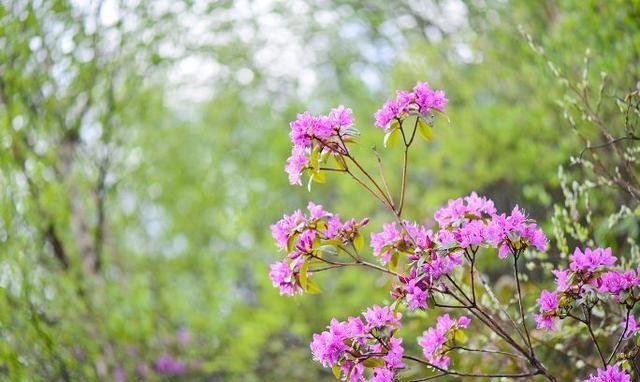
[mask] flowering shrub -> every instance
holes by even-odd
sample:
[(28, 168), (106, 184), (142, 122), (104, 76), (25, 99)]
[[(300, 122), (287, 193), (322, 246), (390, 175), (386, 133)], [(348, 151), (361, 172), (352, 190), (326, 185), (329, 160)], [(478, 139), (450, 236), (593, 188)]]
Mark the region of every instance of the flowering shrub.
[[(538, 376), (550, 381), (558, 381), (553, 371), (546, 367), (536, 351), (562, 319), (570, 318), (584, 325), (600, 363), (584, 381), (628, 381), (640, 377), (633, 361), (640, 351), (633, 340), (639, 328), (632, 311), (639, 298), (640, 272), (615, 267), (616, 259), (609, 248), (576, 248), (565, 270), (555, 269), (556, 290), (542, 290), (537, 301), (539, 312), (529, 318), (521, 286), (521, 264), (531, 251), (546, 252), (547, 239), (543, 231), (516, 205), (509, 214), (498, 212), (492, 200), (474, 193), (452, 200), (435, 212), (432, 225), (427, 226), (402, 218), (410, 149), (417, 134), (430, 141), (435, 117), (444, 114), (447, 100), (443, 91), (435, 91), (420, 81), (411, 91), (398, 91), (395, 99), (389, 100), (375, 114), (375, 126), (385, 130), (384, 144), (390, 147), (402, 138), (403, 165), (399, 196), (393, 198), (381, 166), (377, 177), (368, 172), (348, 149), (359, 133), (354, 127), (351, 110), (340, 106), (325, 116), (314, 116), (307, 112), (299, 115), (291, 125), (292, 154), (285, 167), (291, 184), (301, 184), (302, 175), (308, 173), (310, 190), (312, 182), (325, 182), (325, 172), (345, 173), (392, 213), (392, 220), (370, 235), (371, 252), (379, 264), (367, 261), (362, 252), (365, 246), (362, 230), (369, 219), (341, 221), (339, 215), (325, 211), (322, 206), (309, 202), (307, 215), (298, 209), (271, 226), (272, 235), (285, 257), (271, 266), (270, 279), (283, 295), (320, 292), (313, 274), (337, 268), (363, 267), (391, 276), (390, 304), (382, 307), (376, 305), (363, 312), (364, 319), (352, 316), (345, 321), (331, 320), (327, 330), (313, 336), (311, 347), (314, 359), (332, 370), (336, 378), (348, 381), (393, 381), (402, 379), (409, 362), (430, 369), (429, 375), (414, 380), (423, 381), (449, 375), (472, 378), (531, 378)], [(427, 328), (416, 343), (422, 350), (422, 357), (406, 354), (398, 332), (403, 312), (425, 311), (429, 317), (435, 309), (447, 311), (461, 310), (473, 317), (474, 326), (489, 332), (500, 341), (496, 349), (467, 347), (464, 330), (473, 322), (467, 315), (450, 316), (448, 312), (438, 316), (433, 327)], [(513, 269), (514, 291), (518, 318), (501, 304), (477, 264), (479, 256), (494, 256), (495, 261), (509, 262)], [(508, 357), (519, 372), (485, 371), (480, 365), (470, 372), (453, 369), (450, 354), (456, 351)], [(601, 328), (612, 320), (618, 334), (616, 342), (596, 336), (596, 320)], [(532, 318), (537, 324), (535, 329), (529, 326)]]
[(311, 347), (315, 360), (319, 361), (326, 367), (332, 367), (336, 377), (343, 376), (345, 380), (362, 380), (365, 367), (373, 368), (371, 381), (386, 381), (393, 377), (395, 370), (404, 367), (403, 360), (404, 349), (401, 345), (402, 339), (393, 336), (396, 331), (400, 326), (401, 314), (395, 312), (388, 307), (381, 307), (376, 305), (363, 312), (364, 322), (358, 317), (351, 317), (345, 322), (340, 322), (335, 319), (331, 321), (327, 331), (314, 335)]

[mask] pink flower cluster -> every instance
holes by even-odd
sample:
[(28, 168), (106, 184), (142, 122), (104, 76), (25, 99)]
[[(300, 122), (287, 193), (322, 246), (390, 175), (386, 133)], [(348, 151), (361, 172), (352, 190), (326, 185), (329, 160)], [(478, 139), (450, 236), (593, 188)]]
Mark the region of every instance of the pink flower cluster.
[(463, 249), (473, 246), (487, 245), (498, 248), (498, 256), (503, 259), (511, 253), (515, 254), (527, 247), (531, 246), (541, 251), (545, 251), (547, 239), (542, 230), (538, 229), (536, 224), (527, 219), (518, 206), (514, 207), (510, 215), (503, 214), (497, 215), (493, 202), (485, 197), (480, 197), (473, 191), (469, 196), (448, 201), (448, 205), (436, 211), (434, 217), (441, 227), (438, 233), (439, 241), (444, 245), (456, 244)]
[(344, 149), (344, 143), (357, 134), (356, 130), (352, 127), (353, 123), (352, 110), (343, 106), (331, 110), (327, 116), (321, 115), (315, 116), (307, 112), (297, 115), (297, 119), (290, 123), (290, 139), (293, 145), (290, 157), (286, 161), (285, 170), (288, 174), (290, 184), (301, 184), (301, 173), (312, 164), (311, 158), (312, 152), (339, 152)]
[(553, 330), (555, 326), (555, 319), (557, 311), (559, 305), (558, 298), (558, 291), (550, 292), (547, 290), (542, 290), (540, 296), (537, 300), (537, 302), (540, 307), (540, 313), (535, 316), (538, 328), (544, 328), (548, 330)]
[(443, 369), (448, 369), (450, 362), (450, 358), (446, 354), (450, 347), (455, 345), (457, 332), (463, 328), (467, 328), (471, 320), (465, 316), (461, 316), (456, 320), (451, 318), (447, 313), (437, 318), (436, 326), (427, 329), (418, 340), (418, 344), (422, 348), (423, 354), (429, 363), (438, 368)]
[(387, 306), (381, 307), (376, 305), (363, 312), (364, 321), (359, 317), (350, 317), (345, 321), (331, 320), (328, 330), (318, 334), (314, 334), (310, 346), (314, 359), (319, 362), (325, 367), (332, 367), (342, 375), (343, 380), (351, 382), (358, 382), (367, 381), (364, 369), (371, 368), (369, 382), (393, 382), (396, 370), (405, 367), (402, 361), (404, 353), (401, 339), (393, 336), (400, 325), (401, 314), (396, 313)]
[(371, 245), (374, 255), (379, 257), (382, 264), (391, 263), (393, 267), (397, 266), (400, 255), (404, 255), (410, 265), (409, 272), (405, 275), (398, 275), (399, 284), (391, 294), (397, 300), (404, 298), (410, 310), (427, 308), (427, 299), (430, 291), (436, 289), (440, 286), (440, 280), (443, 275), (448, 274), (453, 270), (454, 266), (463, 264), (460, 252), (435, 252), (436, 244), (432, 237), (432, 232), (421, 225), (404, 220), (399, 228), (396, 223), (384, 224), (382, 233), (371, 233)]
[(427, 115), (432, 109), (443, 111), (448, 101), (443, 90), (432, 90), (426, 82), (418, 82), (414, 87), (412, 92), (404, 91), (396, 91), (396, 99), (389, 99), (374, 115), (376, 121), (374, 126), (388, 130), (391, 122), (394, 120), (402, 120), (407, 116), (411, 114), (416, 114)]
[(629, 374), (620, 369), (618, 365), (609, 366), (604, 369), (597, 369), (597, 374), (595, 375), (591, 374), (588, 379), (587, 379), (582, 382), (631, 382), (631, 378)]
[(404, 255), (409, 268), (405, 275), (398, 276), (400, 283), (391, 294), (397, 300), (404, 299), (409, 309), (427, 308), (427, 299), (431, 291), (441, 291), (441, 278), (453, 271), (454, 267), (462, 264), (463, 254), (467, 251), (475, 252), (479, 246), (497, 248), (499, 257), (504, 258), (509, 254), (519, 255), (523, 250), (530, 246), (542, 251), (545, 250), (547, 240), (543, 232), (516, 207), (509, 216), (504, 214), (498, 215), (492, 201), (473, 192), (467, 196), (449, 201), (448, 204), (435, 212), (434, 219), (439, 225), (439, 229), (435, 235), (424, 227), (404, 220), (399, 226), (396, 222), (383, 225), (382, 233), (371, 233), (371, 245), (374, 255), (378, 257), (383, 265), (390, 263), (393, 267), (398, 264), (400, 255)]
[(553, 331), (557, 319), (566, 317), (579, 301), (588, 294), (596, 296), (600, 299), (610, 298), (621, 304), (633, 305), (640, 298), (634, 294), (634, 288), (640, 285), (640, 274), (632, 270), (622, 270), (612, 268), (618, 258), (612, 256), (610, 248), (587, 248), (583, 251), (577, 247), (570, 257), (569, 269), (563, 270), (553, 270), (556, 280), (556, 291), (543, 290), (538, 301), (540, 308), (540, 313), (535, 316), (538, 327)]
[(327, 212), (319, 205), (309, 202), (307, 207), (308, 215), (304, 214), (300, 209), (290, 215), (286, 215), (270, 227), (272, 235), (280, 249), (287, 252), (286, 258), (271, 265), (269, 276), (274, 286), (280, 288), (280, 294), (291, 296), (304, 292), (300, 281), (300, 272), (303, 264), (311, 258), (322, 256), (318, 248), (324, 245), (337, 246), (351, 242), (359, 235), (359, 230), (368, 223), (368, 219), (364, 219), (359, 222), (353, 219), (341, 223), (339, 215)]
[(432, 247), (433, 242), (431, 236), (431, 232), (422, 226), (405, 220), (400, 228), (395, 222), (383, 225), (383, 231), (379, 233), (372, 233), (370, 244), (373, 250), (373, 254), (379, 257), (382, 264), (387, 264), (395, 254), (403, 252), (406, 253), (418, 253), (423, 252)]

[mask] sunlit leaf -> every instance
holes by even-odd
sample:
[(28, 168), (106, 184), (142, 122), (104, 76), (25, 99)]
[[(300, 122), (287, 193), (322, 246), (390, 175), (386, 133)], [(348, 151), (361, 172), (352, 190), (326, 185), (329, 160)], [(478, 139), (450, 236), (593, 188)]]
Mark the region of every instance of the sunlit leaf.
[(319, 287), (315, 282), (313, 279), (309, 279), (308, 277), (307, 282), (307, 284), (306, 293), (311, 294), (317, 294), (321, 293), (321, 291)]
[(396, 145), (398, 138), (400, 134), (400, 130), (398, 129), (392, 129), (385, 134), (383, 144), (384, 142), (384, 147), (393, 147)]
[(425, 122), (421, 119), (419, 117), (417, 127), (419, 135), (428, 141), (432, 141), (433, 138), (432, 131), (431, 127)]
[(389, 264), (389, 268), (391, 271), (396, 272), (398, 267), (399, 257), (399, 252), (395, 251), (392, 255)]
[(466, 342), (466, 336), (462, 330), (455, 330), (454, 337), (455, 341), (461, 344)]
[(359, 233), (355, 235), (353, 242), (354, 247), (359, 253), (364, 247), (364, 240), (363, 236)]
[(308, 284), (308, 274), (307, 276), (308, 262), (306, 261), (305, 260), (301, 266), (299, 273), (299, 280), (300, 284), (303, 289), (303, 290), (307, 290)]
[(370, 368), (383, 367), (384, 365), (384, 360), (380, 358), (376, 358), (370, 357), (363, 361), (362, 364), (366, 367)]
[(336, 379), (340, 379), (341, 375), (340, 365), (336, 364), (332, 366), (332, 370), (333, 374)]

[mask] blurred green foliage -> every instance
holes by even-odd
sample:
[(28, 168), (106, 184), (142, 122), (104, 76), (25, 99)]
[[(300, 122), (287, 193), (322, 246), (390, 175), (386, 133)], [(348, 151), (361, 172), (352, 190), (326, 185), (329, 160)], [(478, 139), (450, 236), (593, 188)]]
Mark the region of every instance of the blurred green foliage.
[[(556, 169), (563, 164), (571, 177), (582, 173), (568, 164), (582, 148), (556, 101), (567, 91), (518, 30), (518, 26), (531, 35), (569, 78), (581, 78), (586, 48), (591, 50), (589, 79), (598, 82), (602, 70), (610, 76), (602, 107), (604, 117), (614, 118), (616, 99), (637, 86), (640, 51), (640, 2), (633, 0), (367, 2), (329, 1), (270, 3), (256, 2), (11, 0), (0, 2), (0, 373), (6, 380), (171, 380), (314, 381), (332, 378), (311, 361), (307, 342), (332, 316), (357, 315), (365, 306), (385, 301), (385, 279), (358, 269), (318, 276), (324, 294), (290, 299), (280, 297), (267, 278), (268, 264), (278, 257), (267, 227), (284, 213), (305, 206), (309, 198), (346, 217), (371, 216), (374, 231), (389, 217), (351, 183), (335, 175), (312, 191), (288, 185), (282, 169), (289, 150), (288, 123), (300, 111), (320, 112), (341, 103), (353, 108), (362, 137), (357, 153), (373, 169), (372, 145), (382, 153), (393, 185), (398, 184), (399, 155), (382, 147), (382, 132), (372, 129), (372, 114), (396, 88), (408, 88), (421, 79), (447, 91), (451, 124), (438, 123), (433, 144), (421, 143), (413, 155), (407, 211), (409, 218), (424, 220), (445, 200), (475, 190), (492, 197), (503, 211), (518, 202), (549, 228), (554, 205), (565, 202)], [(632, 200), (594, 195), (596, 223)], [(163, 377), (156, 369), (155, 360), (166, 354), (185, 363), (185, 374)], [(419, 315), (404, 328), (409, 350), (429, 319)], [(599, 236), (613, 245), (637, 230), (637, 218), (623, 231)], [(550, 352), (551, 369), (568, 361)], [(491, 275), (500, 281), (500, 268), (490, 268)]]

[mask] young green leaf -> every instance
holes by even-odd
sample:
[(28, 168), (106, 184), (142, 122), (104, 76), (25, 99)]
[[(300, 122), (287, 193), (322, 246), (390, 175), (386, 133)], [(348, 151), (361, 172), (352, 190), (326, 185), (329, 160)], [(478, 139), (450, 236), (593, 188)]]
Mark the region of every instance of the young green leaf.
[(421, 119), (418, 119), (417, 130), (418, 128), (418, 133), (426, 140), (430, 142), (433, 138), (432, 131), (431, 127), (425, 122)]
[(394, 147), (397, 141), (400, 134), (400, 130), (398, 129), (392, 129), (385, 134), (383, 144), (384, 142), (384, 147)]
[(395, 251), (392, 255), (389, 264), (389, 269), (394, 272), (396, 272), (398, 266), (399, 258), (399, 252)]
[(317, 294), (321, 293), (321, 291), (317, 284), (311, 279), (307, 278), (307, 286), (306, 293), (311, 294)]
[(300, 269), (299, 276), (299, 281), (302, 288), (305, 292), (308, 288), (308, 274), (307, 276), (308, 262), (304, 261)]
[(336, 379), (340, 379), (341, 375), (340, 365), (336, 364), (332, 366), (332, 370), (333, 374)]
[(363, 236), (359, 233), (354, 237), (353, 244), (355, 249), (359, 252), (364, 248), (364, 240)]
[(380, 358), (376, 358), (370, 357), (363, 361), (362, 364), (366, 367), (370, 368), (383, 367), (384, 365), (384, 361)]

